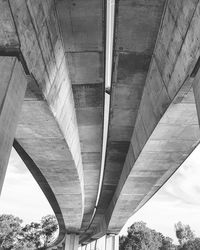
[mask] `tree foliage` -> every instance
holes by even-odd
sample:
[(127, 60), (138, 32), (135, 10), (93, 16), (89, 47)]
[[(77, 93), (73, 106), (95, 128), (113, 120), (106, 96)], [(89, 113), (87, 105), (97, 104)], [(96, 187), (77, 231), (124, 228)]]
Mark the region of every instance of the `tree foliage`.
[(188, 242), (190, 239), (190, 241), (194, 240), (195, 236), (193, 231), (191, 229), (189, 225), (185, 225), (180, 222), (179, 221), (176, 225), (175, 223), (175, 228), (176, 236), (181, 246), (185, 244), (184, 243)]
[(22, 220), (19, 219), (19, 218), (12, 215), (8, 215), (4, 214), (0, 216), (0, 246), (4, 248), (5, 249), (12, 249), (11, 246), (16, 244), (17, 240), (21, 230), (21, 226)]
[(180, 250), (199, 250), (200, 248), (200, 238), (195, 237), (195, 235), (193, 231), (191, 229), (189, 225), (185, 225), (180, 222), (179, 222), (175, 224), (175, 229), (176, 235), (180, 245), (178, 248)]
[(19, 218), (12, 215), (0, 215), (0, 247), (6, 250), (23, 250), (43, 249), (53, 241), (55, 234), (58, 228), (58, 224), (56, 218), (52, 215), (43, 216), (40, 223), (33, 222), (22, 227), (22, 222)]
[(200, 238), (195, 238), (192, 240), (188, 240), (185, 244), (184, 242), (183, 246), (178, 249), (181, 250), (199, 250), (200, 248)]
[(128, 228), (128, 233), (127, 237), (123, 236), (120, 239), (120, 250), (125, 250), (129, 249), (134, 250), (167, 250), (171, 249), (172, 245), (172, 239), (169, 238), (164, 236), (160, 233), (147, 227), (145, 222), (137, 222), (132, 225), (132, 226)]

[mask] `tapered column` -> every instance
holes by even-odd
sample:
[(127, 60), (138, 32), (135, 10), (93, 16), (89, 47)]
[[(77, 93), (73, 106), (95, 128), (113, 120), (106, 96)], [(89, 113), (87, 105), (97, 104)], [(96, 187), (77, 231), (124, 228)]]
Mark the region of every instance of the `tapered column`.
[(66, 234), (65, 246), (65, 250), (78, 250), (79, 236), (80, 235), (74, 234)]
[(8, 162), (13, 142), (20, 112), (23, 101), (27, 83), (27, 80), (22, 68), (21, 64), (16, 58), (8, 57), (0, 57), (0, 193), (1, 193)]
[(118, 235), (110, 234), (106, 236), (106, 249), (104, 250), (119, 250), (119, 237)]

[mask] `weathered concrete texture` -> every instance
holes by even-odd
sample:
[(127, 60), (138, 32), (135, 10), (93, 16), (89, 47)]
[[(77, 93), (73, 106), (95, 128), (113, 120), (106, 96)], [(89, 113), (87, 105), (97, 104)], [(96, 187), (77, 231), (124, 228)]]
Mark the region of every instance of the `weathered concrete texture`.
[(0, 193), (1, 191), (5, 175), (10, 154), (13, 142), (18, 120), (22, 105), (27, 83), (27, 80), (22, 67), (16, 58), (8, 57), (0, 57), (0, 77), (1, 81), (0, 86), (0, 142)]
[[(65, 141), (64, 137), (59, 128), (52, 113), (50, 111), (47, 102), (35, 96), (35, 99), (32, 94), (30, 99), (30, 94), (26, 96), (22, 108), (21, 114), (16, 133), (16, 139), (34, 161), (47, 181), (54, 193), (60, 207), (64, 219), (66, 223), (66, 227), (70, 230), (75, 231), (79, 229), (82, 216), (82, 193), (79, 176), (75, 164), (76, 164), (70, 150)], [(30, 93), (31, 89), (27, 89), (27, 93)], [(31, 85), (32, 87), (35, 83), (33, 81)], [(51, 207), (55, 207), (53, 203)], [(59, 218), (60, 214), (56, 214)], [(38, 182), (40, 178), (38, 175)]]
[[(71, 231), (80, 233), (79, 241), (84, 244), (100, 237), (107, 232), (118, 232), (130, 215), (142, 206), (163, 184), (185, 159), (199, 141), (200, 135), (196, 109), (200, 114), (199, 92), (199, 72), (195, 79), (194, 86), (196, 105), (191, 87), (193, 79), (189, 77), (200, 54), (200, 2), (196, 0), (122, 0), (116, 1), (116, 27), (114, 37), (114, 56), (112, 80), (110, 116), (105, 170), (99, 204), (91, 225), (88, 229), (95, 206), (99, 181), (101, 157), (104, 90), (104, 9), (105, 1), (93, 0), (78, 1), (74, 0), (57, 1), (51, 0), (14, 0), (6, 1), (0, 0), (0, 19), (3, 25), (0, 34), (0, 49), (2, 53), (21, 52), (31, 74), (16, 135), (17, 140), (38, 167), (41, 173), (46, 179), (38, 177), (38, 182), (44, 181), (43, 185), (48, 182), (60, 207), (56, 213), (58, 219), (63, 217), (67, 233)], [(18, 92), (15, 76), (15, 67), (20, 64), (11, 57), (8, 64), (0, 60), (0, 72), (5, 84), (0, 85), (0, 98), (4, 98), (0, 115), (0, 132), (5, 138), (10, 130), (8, 144), (12, 143), (14, 127), (16, 123), (6, 119), (15, 119), (4, 110), (6, 104), (15, 115), (11, 101), (6, 102), (11, 83), (14, 91)], [(4, 154), (2, 166), (6, 165), (9, 148), (5, 142), (0, 154)], [(11, 79), (9, 76), (12, 64), (14, 68)], [(61, 242), (56, 249), (62, 249), (65, 245)], [(3, 180), (5, 167), (1, 176)], [(165, 10), (163, 20), (161, 14)], [(165, 1), (169, 4), (164, 8)], [(6, 118), (1, 120), (3, 113)]]
[[(74, 105), (73, 95), (66, 62), (60, 36), (56, 10), (53, 0), (26, 0), (9, 0), (21, 46), (21, 50), (30, 72), (35, 80), (30, 83), (23, 107), (23, 111), (17, 133), (17, 139), (38, 166), (43, 174), (46, 178), (55, 194), (57, 200), (61, 208), (65, 222), (65, 225), (68, 230), (76, 231), (80, 228), (81, 224), (84, 205), (84, 191), (82, 162), (76, 116)], [(74, 209), (71, 209), (72, 205), (71, 200), (74, 200)], [(33, 87), (36, 82), (39, 87)]]
[(58, 16), (60, 24), (62, 31), (63, 38), (64, 48), (66, 52), (72, 52), (95, 51), (103, 51), (103, 44), (102, 15), (103, 1), (96, 0), (90, 1), (92, 0), (77, 1), (75, 0), (71, 1), (67, 0), (65, 1), (57, 1)]
[(15, 22), (21, 45), (21, 49), (24, 56), (29, 69), (36, 79), (40, 87), (43, 91), (45, 98), (48, 93), (50, 88), (54, 81), (56, 75), (64, 56), (64, 52), (62, 47), (61, 40), (57, 20), (56, 12), (54, 4), (52, 0), (48, 1), (46, 0), (42, 1), (40, 0), (35, 1), (29, 0), (31, 1), (19, 0), (15, 1), (11, 0), (10, 2)]
[(103, 1), (95, 0), (75, 1), (57, 1), (57, 7), (59, 22), (61, 29), (66, 59), (67, 63), (68, 63), (69, 75), (72, 86), (76, 112), (81, 146), (81, 150), (83, 165), (84, 180), (85, 202), (84, 215), (82, 223), (81, 231), (85, 230), (88, 226), (92, 216), (96, 200), (99, 181), (101, 157), (102, 137), (103, 110), (104, 72), (104, 60), (103, 56), (104, 52), (103, 35)]
[(65, 245), (65, 250), (77, 250), (78, 248), (79, 239), (79, 235), (73, 234), (66, 234)]
[(112, 79), (111, 102), (109, 127), (108, 136), (107, 152), (105, 164), (105, 170), (102, 189), (96, 215), (92, 225), (94, 227), (98, 227), (98, 223), (102, 220), (102, 216), (106, 211), (117, 187), (129, 147), (131, 138), (137, 115), (149, 66), (159, 28), (165, 1), (136, 1), (125, 0), (121, 1), (116, 1), (116, 31), (114, 35), (114, 47), (113, 51), (114, 55), (114, 69)]
[(1, 0), (0, 3), (0, 21), (1, 25), (0, 34), (0, 49), (18, 48), (19, 47), (19, 43), (15, 28), (13, 20), (11, 11), (9, 7), (9, 1), (5, 1)]
[[(132, 152), (129, 148), (125, 164), (117, 190), (107, 212), (107, 219), (109, 220), (111, 212), (112, 214), (108, 230), (113, 231), (117, 231), (120, 229), (119, 225), (123, 225), (130, 216), (137, 210), (157, 191), (182, 163), (192, 151), (199, 142), (200, 138), (200, 134), (194, 98), (192, 90), (188, 90), (186, 85), (186, 89), (182, 89), (175, 98), (157, 125), (153, 132), (144, 146), (140, 147), (141, 137), (138, 136), (144, 127), (142, 119), (137, 119), (136, 127), (132, 139), (131, 144)], [(140, 154), (137, 156), (137, 151)]]
[[(146, 81), (130, 145), (118, 186), (106, 214), (106, 219), (109, 231), (119, 231), (127, 219), (152, 196), (181, 164), (191, 152), (199, 141), (200, 137), (197, 116), (193, 94), (190, 90), (192, 79), (187, 78), (191, 73), (200, 53), (198, 41), (200, 37), (196, 29), (199, 25), (197, 16), (199, 16), (200, 4), (195, 1), (169, 1), (158, 38)], [(181, 39), (177, 41), (179, 34), (181, 32)], [(191, 47), (187, 42), (192, 40)]]
[(197, 27), (200, 25), (199, 16), (200, 5), (198, 0), (186, 1), (174, 1), (170, 0), (168, 5), (166, 11), (161, 32), (160, 33), (156, 48), (154, 52), (158, 67), (170, 97), (170, 99), (174, 97), (177, 91), (181, 86), (186, 77), (192, 70), (200, 53), (198, 40), (200, 36), (200, 33)]
[(119, 236), (117, 235), (106, 235), (106, 243), (105, 250), (118, 250), (119, 248)]

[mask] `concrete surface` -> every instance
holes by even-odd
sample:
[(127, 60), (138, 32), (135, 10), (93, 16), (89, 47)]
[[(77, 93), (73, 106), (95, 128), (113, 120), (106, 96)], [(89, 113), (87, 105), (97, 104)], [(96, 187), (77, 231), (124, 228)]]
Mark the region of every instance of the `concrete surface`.
[[(144, 89), (131, 141), (121, 175), (114, 195), (105, 214), (105, 225), (103, 225), (108, 231), (117, 233), (129, 217), (150, 198), (169, 177), (181, 164), (187, 157), (199, 141), (199, 130), (196, 109), (193, 94), (190, 90), (193, 79), (189, 77), (198, 58), (199, 54), (198, 44), (199, 34), (193, 30), (198, 26), (199, 5), (198, 1), (169, 1), (162, 23), (154, 51)], [(177, 37), (181, 31), (182, 39), (178, 40)], [(177, 16), (172, 18), (172, 13)], [(95, 233), (99, 236), (99, 230)], [(189, 41), (193, 41), (190, 46)], [(180, 26), (175, 24), (180, 23)]]
[[(15, 1), (10, 1), (10, 10), (13, 15), (21, 50), (33, 80), (29, 85), (26, 94), (19, 123), (16, 134), (16, 139), (37, 165), (41, 172), (45, 177), (54, 193), (61, 210), (64, 220), (66, 228), (71, 231), (76, 231), (80, 228), (83, 214), (84, 202), (84, 192), (82, 160), (81, 156), (80, 145), (73, 95), (67, 67), (59, 29), (54, 1), (32, 1), (19, 0)], [(74, 201), (74, 207), (70, 202)], [(58, 220), (60, 215), (56, 213)]]
[[(200, 52), (200, 4), (199, 0), (124, 0), (116, 1), (110, 117), (108, 131), (108, 141), (106, 151), (105, 169), (99, 203), (95, 208), (99, 182), (102, 148), (105, 64), (105, 0), (88, 0), (82, 1), (72, 0), (0, 0), (0, 19), (2, 26), (0, 33), (0, 56), (4, 58), (0, 62), (0, 73), (4, 72), (5, 82), (9, 80), (9, 70), (4, 70), (3, 60), (19, 60), (26, 71), (30, 75), (19, 121), (13, 124), (13, 131), (17, 124), (16, 139), (25, 161), (46, 195), (57, 216), (63, 236), (51, 249), (63, 249), (65, 234), (79, 234), (79, 243), (87, 244), (107, 233), (118, 233), (128, 218), (144, 204), (165, 182), (189, 155), (199, 142), (200, 97), (198, 63)], [(5, 172), (10, 146), (6, 150), (6, 158), (2, 157)], [(4, 127), (0, 125), (0, 132), (5, 136)], [(8, 134), (13, 141), (14, 132)], [(0, 154), (5, 154), (2, 148)], [(11, 120), (10, 115), (5, 116)], [(5, 95), (0, 93), (1, 98)]]
[(1, 192), (3, 183), (12, 146), (14, 138), (18, 120), (22, 105), (27, 83), (27, 79), (22, 67), (16, 58), (8, 57), (0, 57), (0, 77), (1, 81), (0, 86), (0, 194)]
[(83, 166), (85, 203), (84, 208), (84, 214), (81, 229), (83, 231), (88, 227), (95, 205), (99, 182), (101, 159), (102, 135), (103, 113), (104, 69), (104, 51), (103, 28), (103, 5), (103, 1), (95, 0), (87, 0), (83, 1), (57, 1), (58, 20), (59, 20), (65, 53), (67, 63), (72, 87), (76, 111)]

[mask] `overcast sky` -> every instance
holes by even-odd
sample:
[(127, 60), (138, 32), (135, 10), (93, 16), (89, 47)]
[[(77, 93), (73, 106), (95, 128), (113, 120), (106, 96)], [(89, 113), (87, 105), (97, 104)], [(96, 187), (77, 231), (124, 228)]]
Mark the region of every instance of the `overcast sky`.
[(40, 221), (41, 217), (50, 214), (54, 214), (48, 202), (40, 188), (23, 162), (14, 149), (12, 150), (9, 162), (5, 179), (0, 200), (0, 214), (4, 213), (8, 214), (12, 214), (19, 217), (23, 219), (24, 223), (29, 223), (33, 221)]
[[(136, 214), (132, 216), (120, 233), (125, 233), (128, 225), (129, 226), (136, 221), (145, 221), (149, 227), (161, 232), (165, 235), (175, 239), (174, 223), (181, 221), (185, 224), (189, 224), (196, 234), (200, 236), (200, 167), (200, 145), (196, 149), (188, 159), (171, 178), (150, 201), (139, 210)], [(41, 190), (13, 148), (7, 172), (0, 200), (0, 214), (4, 213), (16, 215), (23, 219), (26, 224), (32, 221), (39, 221), (42, 216), (53, 213), (53, 212)]]

